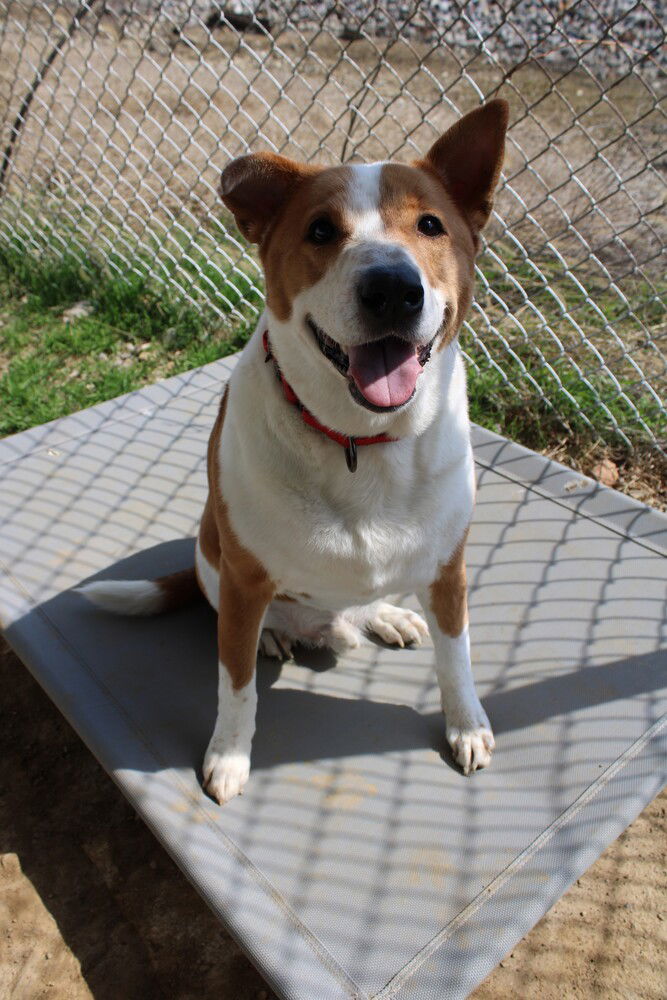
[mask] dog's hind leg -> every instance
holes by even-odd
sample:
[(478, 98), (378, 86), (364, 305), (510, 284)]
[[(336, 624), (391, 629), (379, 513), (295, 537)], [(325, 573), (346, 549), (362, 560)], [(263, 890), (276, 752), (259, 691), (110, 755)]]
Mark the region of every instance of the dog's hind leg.
[(259, 647), (260, 653), (266, 656), (284, 660), (290, 657), (293, 645), (297, 643), (312, 647), (327, 647), (339, 652), (356, 647), (360, 644), (361, 636), (359, 629), (345, 619), (344, 614), (336, 613), (297, 601), (278, 598), (271, 603), (265, 619)]
[(412, 645), (419, 645), (428, 634), (428, 627), (420, 615), (410, 610), (379, 601), (366, 606), (350, 607), (341, 612), (331, 612), (298, 602), (279, 600), (273, 600), (265, 620), (259, 648), (262, 655), (282, 659), (290, 658), (293, 644), (298, 642), (308, 646), (328, 647), (339, 653), (358, 648), (366, 634), (374, 635), (389, 645), (402, 647)]

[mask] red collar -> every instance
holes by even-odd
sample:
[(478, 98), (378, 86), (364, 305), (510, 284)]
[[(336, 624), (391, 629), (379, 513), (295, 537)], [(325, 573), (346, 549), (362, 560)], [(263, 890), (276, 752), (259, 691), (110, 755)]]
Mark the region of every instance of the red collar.
[(281, 384), (285, 399), (292, 405), (296, 406), (300, 413), (303, 421), (312, 428), (320, 432), (343, 447), (345, 451), (346, 464), (351, 473), (357, 469), (357, 446), (362, 446), (380, 443), (389, 443), (398, 440), (383, 433), (375, 436), (363, 437), (354, 437), (342, 434), (321, 424), (308, 409), (304, 407), (294, 391), (282, 374), (272, 353), (267, 329), (262, 336), (266, 362), (273, 360), (276, 374)]

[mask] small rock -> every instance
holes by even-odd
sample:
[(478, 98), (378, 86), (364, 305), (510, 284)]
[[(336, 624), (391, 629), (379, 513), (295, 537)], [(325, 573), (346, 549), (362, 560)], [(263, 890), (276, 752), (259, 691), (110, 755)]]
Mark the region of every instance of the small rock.
[(592, 474), (595, 479), (604, 485), (610, 487), (615, 485), (619, 479), (619, 470), (615, 463), (610, 458), (605, 458), (594, 466), (592, 470)]
[(93, 305), (88, 301), (82, 300), (63, 312), (62, 318), (65, 323), (68, 324), (75, 320), (89, 316), (93, 313), (94, 309)]

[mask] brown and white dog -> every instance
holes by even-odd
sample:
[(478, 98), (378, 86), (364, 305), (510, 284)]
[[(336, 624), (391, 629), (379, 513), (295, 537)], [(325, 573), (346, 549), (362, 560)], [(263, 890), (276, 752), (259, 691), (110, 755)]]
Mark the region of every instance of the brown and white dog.
[(464, 774), (489, 765), (494, 744), (489, 722), (476, 694), (470, 664), (464, 547), (474, 503), (474, 474), (467, 407), (466, 379), (457, 336), (472, 297), (474, 263), (501, 169), (509, 108), (503, 100), (493, 100), (462, 118), (413, 166), (385, 163), (331, 167), (306, 166), (267, 152), (244, 156), (230, 163), (222, 174), (222, 197), (244, 235), (258, 245), (266, 279), (266, 309), (225, 390), (208, 448), (208, 494), (196, 548), (196, 570), (155, 581), (103, 581), (81, 588), (91, 601), (112, 611), (144, 615), (168, 609), (192, 591), (195, 579), (218, 615), (219, 697), (217, 722), (204, 759), (205, 788), (221, 804), (241, 792), (248, 778), (256, 705), (255, 670), (258, 647), (267, 655), (283, 655), (294, 642), (327, 645), (338, 651), (359, 645), (365, 631), (395, 645), (419, 644), (429, 629), (420, 615), (384, 602), (385, 594), (416, 591), (433, 640), (447, 739)]

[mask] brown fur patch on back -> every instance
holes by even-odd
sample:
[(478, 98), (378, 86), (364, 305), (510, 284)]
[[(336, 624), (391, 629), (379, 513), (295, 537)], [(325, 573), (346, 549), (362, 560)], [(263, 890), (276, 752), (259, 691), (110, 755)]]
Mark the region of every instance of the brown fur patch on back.
[(226, 411), (228, 392), (228, 386), (225, 386), (214, 425), (209, 439), (207, 453), (207, 475), (209, 490), (199, 529), (199, 544), (201, 552), (213, 568), (218, 569), (220, 560), (220, 536), (216, 516), (217, 496), (219, 492), (219, 486), (216, 480), (219, 444)]
[(266, 570), (253, 554), (242, 545), (232, 527), (220, 486), (221, 481), (219, 455), (220, 440), (226, 411), (228, 389), (225, 389), (208, 447), (208, 472), (209, 494), (200, 526), (199, 539), (202, 555), (219, 571), (220, 583), (218, 618), (218, 639), (219, 657), (230, 673), (235, 691), (243, 688), (252, 678), (255, 668), (259, 629), (264, 612), (276, 589)]
[(431, 606), (442, 632), (453, 637), (460, 635), (468, 621), (467, 608), (467, 588), (464, 550), (468, 532), (468, 528), (448, 563), (441, 566), (439, 576), (430, 586)]
[[(440, 348), (451, 341), (459, 329), (471, 302), (476, 248), (469, 225), (446, 192), (441, 182), (427, 170), (396, 164), (387, 164), (382, 170), (380, 185), (380, 213), (389, 237), (407, 248), (419, 265), (429, 284), (443, 292), (447, 306), (445, 328)], [(445, 230), (445, 235), (430, 237), (419, 232), (418, 225), (419, 219), (426, 214), (439, 218)]]

